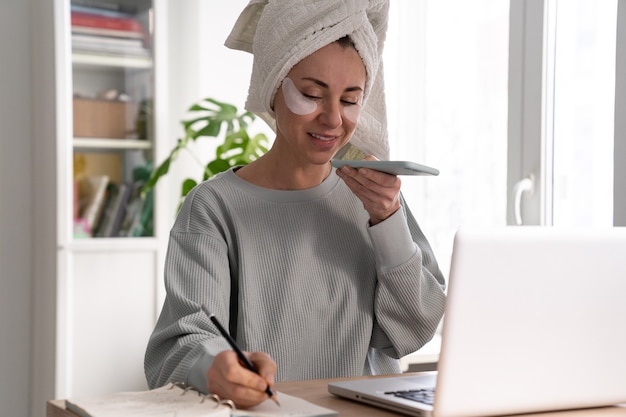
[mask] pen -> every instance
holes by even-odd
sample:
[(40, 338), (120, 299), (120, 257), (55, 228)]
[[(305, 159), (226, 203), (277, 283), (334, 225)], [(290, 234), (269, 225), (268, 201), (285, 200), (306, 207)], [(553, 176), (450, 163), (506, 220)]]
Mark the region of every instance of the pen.
[[(214, 314), (213, 315), (203, 303), (201, 307), (204, 312), (209, 318), (217, 328), (218, 330), (230, 345), (237, 355), (240, 361), (251, 371), (260, 376), (259, 372), (256, 368), (244, 354), (234, 340), (217, 319)], [(280, 406), (280, 404), (276, 398), (274, 393), (268, 385), (265, 390), (267, 394), (276, 404)]]

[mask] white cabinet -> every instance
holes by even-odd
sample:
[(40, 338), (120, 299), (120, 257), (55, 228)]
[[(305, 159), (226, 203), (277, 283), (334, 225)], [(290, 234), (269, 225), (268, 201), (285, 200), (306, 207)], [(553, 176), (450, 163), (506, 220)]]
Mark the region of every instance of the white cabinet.
[(147, 388), (143, 370), (143, 358), (147, 341), (155, 322), (155, 312), (158, 308), (155, 277), (160, 276), (157, 266), (157, 249), (151, 241), (135, 242), (128, 239), (114, 246), (96, 241), (67, 250), (62, 250), (59, 255), (68, 261), (67, 276), (64, 292), (64, 304), (59, 306), (66, 318), (60, 325), (64, 327), (64, 338), (59, 341), (63, 346), (59, 364), (64, 371), (63, 384), (67, 396), (80, 396), (127, 390), (138, 390)]
[[(108, 182), (104, 198), (115, 194), (125, 184), (138, 186), (140, 178), (162, 159), (171, 146), (164, 129), (168, 122), (155, 120), (155, 112), (167, 115), (167, 100), (156, 87), (168, 71), (158, 67), (167, 61), (167, 0), (52, 0), (40, 0), (42, 29), (53, 33), (53, 39), (36, 38), (36, 49), (40, 49), (36, 78), (44, 80), (41, 90), (35, 93), (43, 101), (37, 112), (43, 121), (40, 133), (43, 152), (38, 157), (38, 187), (36, 201), (41, 243), (37, 249), (35, 272), (35, 323), (33, 376), (35, 383), (32, 402), (35, 416), (45, 400), (99, 394), (123, 390), (147, 389), (143, 368), (143, 354), (162, 302), (162, 266), (165, 230), (159, 230), (159, 204), (156, 199), (140, 208), (134, 233), (123, 232), (124, 223), (111, 224), (102, 233), (84, 225), (86, 208), (89, 202), (85, 179), (106, 175)], [(123, 16), (145, 28), (141, 41), (125, 43), (123, 33), (111, 36), (96, 27), (92, 31), (73, 28), (72, 12), (89, 13), (89, 5), (101, 8), (102, 27), (115, 26), (115, 17)], [(109, 49), (108, 44), (134, 45), (135, 51)], [(130, 207), (131, 197), (126, 202), (111, 200), (109, 207)], [(107, 212), (106, 203), (102, 208), (103, 217)]]

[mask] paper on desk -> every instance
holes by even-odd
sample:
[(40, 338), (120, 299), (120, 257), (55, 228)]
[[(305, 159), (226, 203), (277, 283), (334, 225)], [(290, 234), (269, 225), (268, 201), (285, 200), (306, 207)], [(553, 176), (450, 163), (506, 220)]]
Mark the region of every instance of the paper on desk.
[(94, 397), (66, 400), (66, 408), (83, 417), (211, 417), (229, 417), (231, 409), (224, 405), (220, 405), (209, 399), (202, 401), (202, 397), (195, 391), (184, 392), (178, 387), (165, 386), (154, 390), (135, 392), (122, 392)]
[(231, 411), (231, 416), (240, 417), (333, 417), (339, 415), (336, 411), (319, 406), (303, 399), (285, 394), (279, 392), (277, 398), (281, 405), (280, 407), (270, 399), (267, 400), (255, 407), (245, 410), (236, 409)]
[(232, 409), (228, 406), (218, 404), (209, 397), (205, 397), (194, 390), (185, 391), (177, 386), (168, 385), (157, 389), (135, 392), (120, 392), (106, 395), (66, 400), (66, 408), (83, 417), (231, 417), (333, 417), (338, 415), (335, 411), (318, 406), (300, 398), (281, 393), (277, 394), (281, 407), (269, 399), (255, 407), (247, 410)]

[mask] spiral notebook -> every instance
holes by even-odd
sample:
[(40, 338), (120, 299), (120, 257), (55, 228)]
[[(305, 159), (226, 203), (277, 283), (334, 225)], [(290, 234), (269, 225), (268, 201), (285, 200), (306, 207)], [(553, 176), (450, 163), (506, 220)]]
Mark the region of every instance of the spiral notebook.
[(255, 407), (244, 410), (236, 409), (231, 401), (221, 399), (214, 395), (206, 395), (183, 383), (172, 383), (157, 389), (135, 392), (120, 392), (101, 396), (70, 399), (65, 401), (66, 408), (82, 417), (172, 417), (276, 417), (284, 416), (295, 417), (330, 417), (337, 416), (337, 412), (314, 404), (300, 398), (278, 392), (280, 407), (269, 399)]

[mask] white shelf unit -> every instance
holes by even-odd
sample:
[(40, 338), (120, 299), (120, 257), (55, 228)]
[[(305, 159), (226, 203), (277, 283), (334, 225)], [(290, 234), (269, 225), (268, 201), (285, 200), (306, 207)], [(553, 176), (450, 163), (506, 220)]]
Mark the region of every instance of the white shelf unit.
[[(121, 180), (127, 181), (137, 163), (133, 158), (160, 161), (163, 157), (159, 142), (164, 136), (162, 125), (153, 121), (154, 129), (147, 138), (136, 134), (124, 138), (93, 135), (74, 135), (73, 104), (77, 93), (90, 97), (109, 88), (123, 91), (136, 80), (147, 92), (146, 97), (153, 100), (154, 110), (166, 113), (167, 100), (158, 98), (156, 83), (163, 77), (154, 58), (115, 56), (72, 52), (70, 18), (71, 0), (54, 0), (56, 49), (56, 153), (56, 261), (54, 313), (54, 395), (47, 399), (97, 395), (117, 391), (147, 389), (143, 368), (143, 357), (147, 341), (155, 323), (161, 300), (160, 292), (164, 249), (155, 218), (154, 235), (141, 237), (118, 237), (80, 238), (74, 236), (74, 190), (76, 173), (75, 154), (120, 155), (122, 162)], [(168, 0), (98, 0), (113, 4), (131, 6), (149, 15), (152, 53), (159, 56), (161, 64), (167, 60), (166, 33)], [(154, 201), (155, 215), (158, 204)]]

